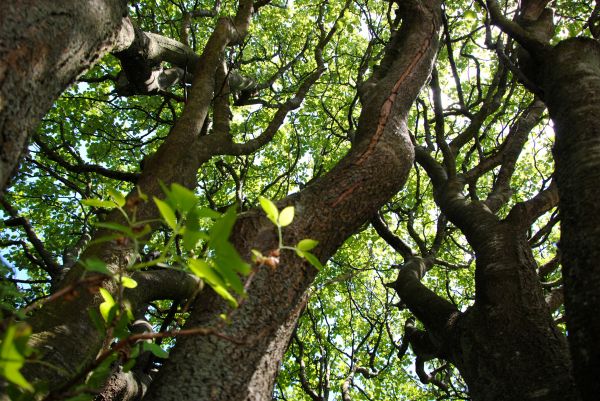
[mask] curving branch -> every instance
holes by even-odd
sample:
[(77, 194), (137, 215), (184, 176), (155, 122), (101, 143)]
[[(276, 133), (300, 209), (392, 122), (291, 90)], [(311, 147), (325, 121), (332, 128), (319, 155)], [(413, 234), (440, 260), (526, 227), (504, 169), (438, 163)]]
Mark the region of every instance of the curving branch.
[(4, 221), (4, 224), (8, 227), (22, 227), (25, 232), (27, 237), (40, 257), (44, 264), (39, 266), (49, 274), (52, 280), (53, 281), (59, 278), (62, 270), (52, 254), (47, 250), (43, 242), (39, 238), (35, 232), (29, 220), (19, 215), (17, 211), (8, 203), (4, 197), (0, 197), (0, 203), (2, 206), (11, 217), (10, 219)]

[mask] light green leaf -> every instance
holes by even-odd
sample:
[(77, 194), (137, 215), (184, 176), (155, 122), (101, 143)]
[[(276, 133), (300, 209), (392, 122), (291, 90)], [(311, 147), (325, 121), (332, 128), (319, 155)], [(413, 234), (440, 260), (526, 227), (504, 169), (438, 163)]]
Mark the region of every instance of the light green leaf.
[(147, 201), (148, 199), (148, 197), (139, 187), (138, 185), (137, 190), (139, 198), (143, 200), (143, 201)]
[(217, 219), (222, 216), (221, 215), (220, 213), (213, 210), (207, 207), (197, 207), (195, 210), (199, 218), (206, 218)]
[(98, 258), (93, 258), (89, 258), (83, 261), (78, 262), (84, 267), (84, 269), (87, 271), (97, 272), (105, 275), (112, 276), (112, 274), (109, 270), (104, 262)]
[(313, 266), (319, 270), (320, 270), (324, 267), (323, 266), (316, 256), (314, 254), (307, 252), (302, 252), (304, 256), (305, 259)]
[(205, 279), (211, 286), (216, 285), (225, 286), (223, 279), (218, 275), (206, 261), (197, 259), (189, 259), (188, 262), (188, 266), (192, 272), (194, 274), (200, 278)]
[(477, 13), (471, 10), (466, 10), (463, 14), (463, 18), (467, 20), (476, 20), (477, 18)]
[(319, 242), (315, 240), (311, 239), (304, 239), (300, 241), (299, 241), (295, 248), (297, 248), (301, 251), (308, 251), (314, 248), (318, 245)]
[(123, 287), (128, 288), (133, 288), (137, 287), (138, 283), (133, 279), (129, 277), (125, 276), (121, 276), (121, 283)]
[(106, 322), (109, 322), (112, 308), (116, 305), (114, 299), (110, 293), (104, 288), (100, 288), (99, 291), (104, 300), (99, 307), (100, 313)]
[(109, 187), (108, 192), (110, 196), (113, 200), (117, 206), (122, 207), (125, 205), (126, 201), (125, 197), (120, 193), (113, 188)]
[(197, 204), (198, 200), (195, 194), (190, 190), (174, 182), (171, 187), (171, 198), (176, 205), (178, 209), (184, 213), (189, 211)]
[(170, 206), (165, 202), (155, 197), (154, 196), (154, 201), (158, 208), (163, 218), (169, 227), (175, 231), (177, 228), (177, 221), (176, 216), (174, 212)]
[(293, 206), (288, 206), (282, 210), (279, 216), (278, 221), (279, 226), (283, 227), (287, 226), (292, 223), (294, 216), (294, 214), (295, 210)]
[(238, 307), (238, 303), (237, 301), (224, 287), (220, 286), (214, 286), (213, 289), (216, 293), (226, 300), (230, 305), (231, 307), (236, 308)]
[(260, 196), (259, 201), (261, 206), (266, 215), (273, 223), (277, 225), (278, 223), (279, 212), (276, 206), (273, 202), (266, 198)]
[(113, 202), (101, 200), (99, 199), (84, 199), (81, 201), (84, 205), (99, 208), (104, 208), (111, 209), (115, 207), (115, 205)]
[(263, 254), (259, 251), (255, 249), (251, 249), (252, 257), (252, 261), (255, 262), (260, 261), (265, 258), (264, 257)]
[(107, 222), (95, 222), (94, 225), (98, 227), (105, 228), (116, 231), (122, 232), (129, 236), (133, 236), (133, 233), (130, 227), (122, 225), (117, 223)]
[(25, 357), (19, 350), (17, 346), (18, 338), (23, 336), (28, 337), (31, 331), (29, 326), (10, 324), (6, 330), (0, 346), (0, 376), (13, 383), (30, 392), (34, 391), (33, 387), (24, 377), (19, 371), (25, 363)]

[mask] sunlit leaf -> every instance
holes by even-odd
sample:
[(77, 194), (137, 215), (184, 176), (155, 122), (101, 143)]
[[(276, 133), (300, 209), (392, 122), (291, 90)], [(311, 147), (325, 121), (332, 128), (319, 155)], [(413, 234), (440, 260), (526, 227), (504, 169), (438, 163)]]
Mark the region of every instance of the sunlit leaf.
[(281, 212), (278, 219), (278, 224), (282, 227), (289, 226), (287, 225), (291, 224), (294, 218), (294, 214), (295, 210), (293, 206), (289, 206), (285, 208), (284, 208)]
[(112, 309), (116, 306), (114, 299), (110, 293), (104, 288), (100, 288), (99, 291), (101, 295), (104, 300), (99, 307), (100, 313), (106, 322), (108, 322), (113, 319), (111, 319), (111, 313)]
[(171, 229), (176, 230), (177, 228), (177, 221), (176, 216), (172, 208), (165, 202), (155, 197), (154, 196), (154, 201), (158, 208), (162, 217), (167, 224)]
[(0, 345), (0, 376), (28, 391), (33, 392), (34, 388), (19, 371), (25, 363), (25, 356), (19, 350), (17, 346), (17, 341), (19, 337), (23, 337), (28, 338), (31, 332), (30, 326), (24, 325), (10, 324), (5, 332)]
[(128, 288), (136, 288), (138, 284), (135, 280), (131, 278), (126, 276), (122, 276), (121, 279), (121, 283), (123, 287)]
[(85, 270), (95, 272), (111, 276), (113, 274), (109, 270), (104, 262), (98, 258), (92, 257), (94, 258), (89, 258), (79, 262), (84, 268)]
[(302, 252), (304, 258), (313, 266), (319, 270), (320, 270), (324, 267), (323, 266), (316, 256), (314, 254), (307, 252)]
[(117, 206), (122, 207), (125, 205), (126, 200), (124, 196), (113, 188), (109, 187), (108, 192), (110, 196), (113, 200)]
[(278, 224), (278, 220), (279, 214), (278, 210), (276, 206), (273, 202), (266, 198), (260, 196), (259, 201), (261, 206), (263, 210), (267, 216), (274, 224)]
[(193, 208), (197, 204), (198, 200), (195, 194), (190, 190), (174, 182), (171, 187), (171, 198), (182, 212), (187, 212)]
[(99, 199), (84, 199), (81, 201), (84, 205), (99, 208), (104, 208), (111, 209), (115, 207), (115, 205), (113, 202), (101, 200)]
[(317, 246), (319, 242), (315, 240), (309, 239), (304, 239), (300, 241), (299, 241), (295, 248), (297, 248), (302, 251), (308, 251), (316, 247)]

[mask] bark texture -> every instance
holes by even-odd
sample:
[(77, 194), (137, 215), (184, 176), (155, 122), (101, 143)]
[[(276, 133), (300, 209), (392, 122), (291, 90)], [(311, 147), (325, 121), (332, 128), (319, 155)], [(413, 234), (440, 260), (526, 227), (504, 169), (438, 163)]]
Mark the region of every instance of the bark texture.
[[(523, 18), (519, 25), (508, 23), (497, 11), (493, 21), (523, 46), (535, 62), (530, 70), (525, 72), (530, 80), (538, 86), (554, 123), (556, 138), (555, 146), (553, 150), (556, 169), (555, 176), (560, 198), (561, 240), (559, 245), (563, 271), (565, 304), (568, 338), (578, 389), (584, 400), (596, 400), (600, 391), (598, 376), (600, 369), (600, 317), (598, 313), (600, 309), (600, 268), (597, 260), (600, 255), (600, 217), (597, 197), (600, 180), (600, 131), (598, 127), (600, 82), (600, 45), (597, 40), (586, 38), (570, 38), (550, 47), (549, 40), (553, 35), (552, 11), (546, 7), (548, 0), (530, 0), (521, 4)], [(488, 5), (494, 6), (495, 1), (488, 0)]]
[[(405, 304), (423, 323), (437, 351), (435, 357), (448, 360), (458, 368), (467, 384), (473, 400), (577, 400), (565, 338), (555, 326), (545, 302), (536, 272), (536, 266), (526, 238), (523, 222), (529, 221), (526, 207), (520, 204), (505, 221), (499, 220), (483, 203), (466, 200), (460, 193), (462, 185), (454, 179), (445, 180), (439, 163), (436, 172), (434, 159), (423, 161), (434, 181), (437, 203), (449, 220), (463, 231), (476, 254), (477, 261), (475, 274), (476, 296), (475, 304), (464, 312), (459, 312), (454, 306), (425, 287), (420, 280), (433, 262), (410, 257), (401, 269), (394, 287)], [(422, 152), (418, 159), (427, 158)]]
[(0, 18), (0, 193), (5, 189), (21, 155), (25, 151), (29, 135), (36, 130), (41, 119), (55, 100), (77, 76), (89, 68), (115, 45), (126, 10), (125, 0), (87, 0), (83, 1), (69, 0), (61, 1), (9, 0), (3, 3)]
[(560, 196), (561, 238), (560, 245), (565, 286), (565, 305), (570, 346), (579, 390), (585, 400), (596, 400), (600, 391), (600, 382), (597, 377), (600, 370), (600, 262), (600, 205), (598, 199), (598, 189), (600, 185), (600, 62), (600, 45), (596, 40), (580, 38), (563, 41), (554, 48), (543, 68), (543, 87), (556, 134), (555, 146), (553, 151), (556, 165), (556, 179)]
[[(402, 187), (414, 157), (406, 125), (407, 113), (421, 87), (429, 75), (437, 49), (440, 20), (439, 1), (406, 2), (407, 13), (401, 29), (393, 35), (379, 73), (369, 80), (367, 89), (362, 96), (363, 109), (360, 120), (358, 139), (349, 153), (332, 171), (302, 191), (280, 202), (279, 206), (294, 205), (296, 209), (294, 224), (285, 230), (285, 243), (292, 244), (303, 238), (312, 238), (321, 242), (315, 251), (322, 262), (330, 257), (346, 238), (373, 216), (381, 205)], [(308, 264), (289, 252), (283, 252), (279, 266), (274, 270), (264, 267), (253, 277), (248, 290), (248, 299), (232, 315), (232, 323), (223, 327), (222, 334), (228, 337), (206, 336), (181, 338), (145, 399), (158, 400), (200, 399), (205, 400), (270, 400), (277, 370), (299, 315), (305, 304), (307, 290), (316, 273)], [(276, 233), (272, 224), (259, 212), (253, 211), (239, 217), (232, 240), (239, 252), (247, 257), (253, 248), (266, 252), (276, 247)], [(195, 303), (195, 309), (187, 323), (188, 327), (220, 325), (218, 314), (226, 310), (223, 301), (207, 291)]]

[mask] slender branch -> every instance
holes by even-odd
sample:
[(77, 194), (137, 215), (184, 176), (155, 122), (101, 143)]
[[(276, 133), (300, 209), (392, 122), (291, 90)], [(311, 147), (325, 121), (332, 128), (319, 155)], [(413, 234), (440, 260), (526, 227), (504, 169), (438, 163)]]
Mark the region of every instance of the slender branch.
[(24, 230), (27, 237), (45, 264), (42, 267), (50, 276), (54, 280), (60, 275), (61, 269), (60, 267), (56, 262), (53, 256), (46, 248), (35, 232), (28, 219), (21, 217), (13, 207), (8, 203), (4, 197), (0, 198), (0, 203), (12, 218), (5, 221), (5, 225), (10, 227), (21, 226)]
[(371, 221), (372, 226), (380, 236), (383, 239), (396, 251), (406, 260), (414, 255), (412, 249), (399, 237), (392, 232), (387, 225), (381, 216), (378, 213)]

